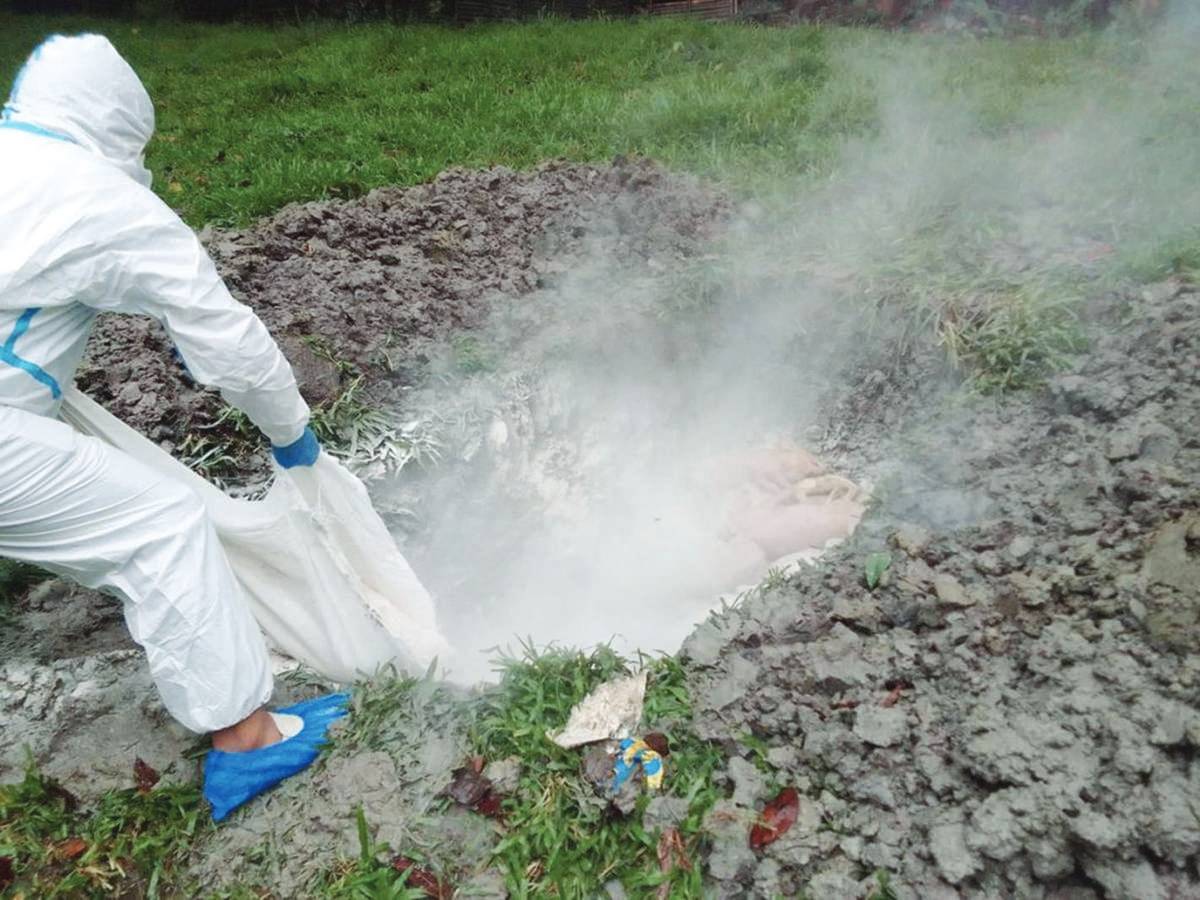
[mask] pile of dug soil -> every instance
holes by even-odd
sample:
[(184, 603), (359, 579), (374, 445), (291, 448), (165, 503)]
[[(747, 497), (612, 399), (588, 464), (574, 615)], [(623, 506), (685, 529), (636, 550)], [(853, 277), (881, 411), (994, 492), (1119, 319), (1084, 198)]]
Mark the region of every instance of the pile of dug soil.
[[(898, 895), (907, 898), (1183, 898), (1200, 892), (1200, 498), (1200, 292), (1170, 281), (1093, 307), (1092, 349), (1076, 369), (1053, 379), (1047, 390), (970, 405), (952, 415), (904, 407), (908, 465), (897, 466), (901, 479), (853, 540), (823, 564), (696, 631), (683, 650), (693, 669), (700, 733), (735, 747), (747, 731), (764, 741), (778, 780), (793, 784), (802, 795), (798, 825), (758, 857), (746, 846), (745, 829), (765, 795), (764, 777), (748, 759), (734, 758), (727, 773), (733, 796), (713, 810), (714, 846), (707, 866), (720, 896), (862, 897), (874, 885), (873, 870), (890, 870)], [(887, 550), (894, 558), (881, 586), (868, 590), (862, 566), (867, 553)], [(876, 437), (859, 430), (856, 444), (865, 457), (881, 456)], [(895, 404), (904, 390), (875, 391), (881, 405)]]
[[(714, 232), (726, 209), (725, 202), (694, 179), (672, 175), (646, 161), (621, 161), (606, 167), (548, 163), (531, 172), (450, 170), (426, 186), (374, 190), (361, 200), (298, 203), (242, 232), (209, 232), (202, 236), (233, 294), (252, 307), (283, 346), (311, 406), (334, 400), (349, 375), (363, 375), (373, 403), (390, 404), (423, 375), (430, 347), (455, 330), (479, 325), (497, 296), (518, 297), (551, 280), (578, 259), (585, 236), (608, 256), (634, 258), (690, 253)], [(217, 394), (194, 385), (171, 355), (167, 337), (155, 321), (108, 315), (97, 326), (78, 379), (82, 389), (116, 415), (171, 451), (188, 432), (212, 425), (223, 407)]]

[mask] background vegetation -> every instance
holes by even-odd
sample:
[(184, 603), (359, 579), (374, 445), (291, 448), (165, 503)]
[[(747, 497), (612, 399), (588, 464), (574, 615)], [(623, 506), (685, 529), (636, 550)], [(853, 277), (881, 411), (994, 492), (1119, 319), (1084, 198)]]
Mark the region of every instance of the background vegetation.
[[(832, 49), (848, 34), (811, 27), (769, 29), (671, 20), (540, 22), (453, 29), (436, 26), (346, 26), (313, 23), (280, 27), (124, 22), (0, 14), (0, 78), (15, 74), (24, 58), (48, 33), (96, 30), (106, 34), (139, 71), (156, 103), (159, 130), (147, 153), (158, 191), (192, 224), (243, 224), (290, 201), (359, 195), (378, 185), (420, 183), (451, 166), (530, 166), (544, 159), (604, 160), (619, 154), (643, 154), (672, 165), (769, 192), (781, 177), (827, 174), (845, 138), (868, 131), (877, 123), (873, 95), (866, 83), (839, 83), (827, 92)], [(1086, 76), (1096, 51), (1089, 36), (1013, 43), (998, 40), (958, 41), (883, 34), (945, 56), (961, 91), (977, 94), (987, 116), (999, 123), (1015, 114), (1023, 96), (1048, 85)]]

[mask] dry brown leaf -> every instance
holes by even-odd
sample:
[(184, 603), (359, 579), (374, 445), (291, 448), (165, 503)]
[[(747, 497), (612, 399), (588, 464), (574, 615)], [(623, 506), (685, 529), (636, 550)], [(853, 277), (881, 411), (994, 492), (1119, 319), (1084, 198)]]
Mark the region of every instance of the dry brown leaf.
[[(682, 836), (677, 828), (671, 827), (663, 830), (660, 836), (657, 848), (657, 856), (661, 872), (668, 875), (675, 869), (680, 869), (684, 871), (691, 871), (692, 864), (687, 855)], [(659, 887), (657, 893), (658, 900), (668, 900), (671, 886), (669, 881), (665, 881)]]
[(85, 853), (88, 848), (87, 842), (78, 837), (73, 837), (63, 841), (57, 845), (56, 852), (59, 857), (66, 860), (72, 860), (76, 859)]
[(159, 773), (139, 757), (135, 759), (133, 770), (137, 789), (140, 794), (147, 794), (154, 788), (160, 779)]

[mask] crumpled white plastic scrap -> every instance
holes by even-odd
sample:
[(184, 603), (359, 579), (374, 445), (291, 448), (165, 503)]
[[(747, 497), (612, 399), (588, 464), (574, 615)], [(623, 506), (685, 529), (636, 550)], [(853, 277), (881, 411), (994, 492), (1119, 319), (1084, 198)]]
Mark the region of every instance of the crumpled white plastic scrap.
[(643, 671), (634, 675), (610, 681), (598, 686), (572, 709), (565, 727), (557, 732), (547, 732), (547, 737), (561, 747), (566, 748), (632, 736), (641, 718), (647, 682), (647, 672)]

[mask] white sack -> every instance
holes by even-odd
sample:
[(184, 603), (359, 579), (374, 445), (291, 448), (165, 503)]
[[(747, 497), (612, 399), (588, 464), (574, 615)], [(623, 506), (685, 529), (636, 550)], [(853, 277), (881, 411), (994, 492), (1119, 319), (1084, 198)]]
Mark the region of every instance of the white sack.
[(426, 669), (436, 659), (446, 662), (450, 651), (436, 624), (433, 601), (400, 552), (371, 503), (363, 483), (327, 453), (322, 453), (314, 466), (279, 470), (266, 498), (256, 501), (232, 499), (73, 387), (64, 392), (61, 418), (83, 433), (100, 438), (161, 473), (189, 486), (204, 502), (251, 611), (272, 645), (329, 678), (346, 683), (389, 662), (403, 670)]

